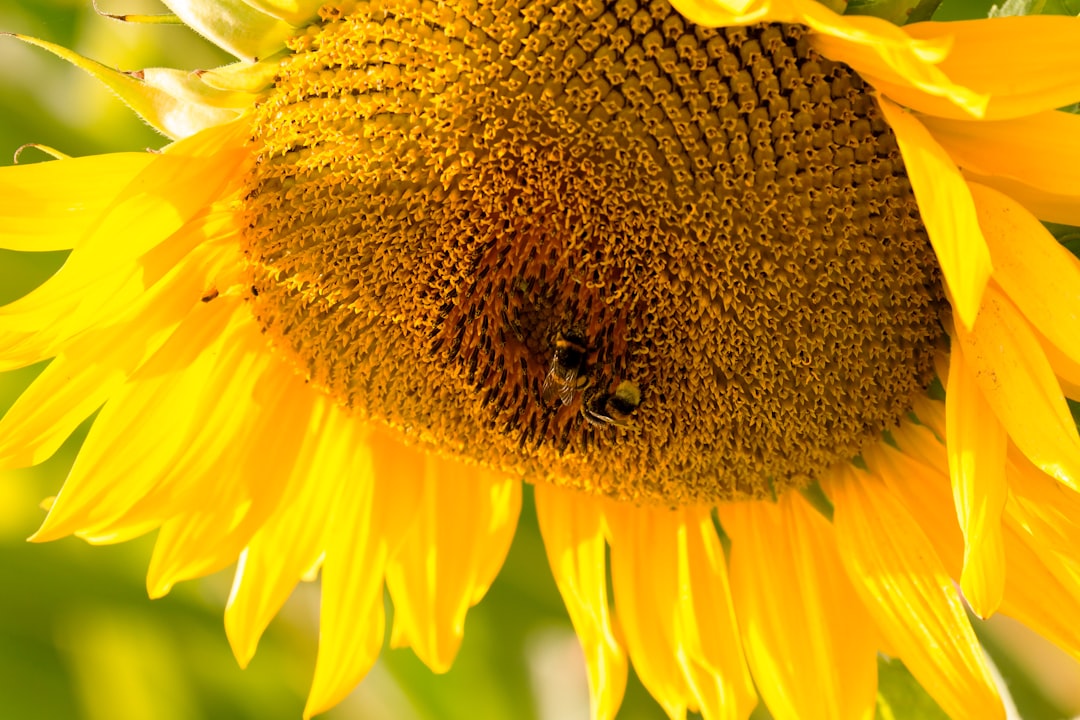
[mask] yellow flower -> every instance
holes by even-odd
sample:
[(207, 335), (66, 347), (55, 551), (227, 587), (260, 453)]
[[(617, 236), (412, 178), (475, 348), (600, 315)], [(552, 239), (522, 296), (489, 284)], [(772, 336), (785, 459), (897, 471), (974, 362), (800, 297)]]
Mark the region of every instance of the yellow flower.
[(977, 615), (1005, 612), (1079, 655), (1080, 441), (1065, 396), (1080, 398), (1080, 266), (1038, 220), (1080, 225), (1080, 118), (1054, 109), (1080, 99), (1080, 18), (1026, 17), (897, 27), (877, 18), (841, 16), (808, 0), (568, 0), (493, 2), (174, 0), (180, 18), (241, 60), (236, 65), (192, 74), (162, 68), (121, 74), (42, 41), (28, 39), (96, 74), (174, 141), (162, 151), (68, 159), (0, 171), (0, 247), (22, 251), (71, 249), (65, 265), (42, 287), (0, 310), (0, 367), (10, 370), (55, 357), (0, 423), (0, 467), (41, 463), (91, 412), (103, 408), (35, 540), (75, 536), (114, 543), (160, 528), (147, 579), (151, 594), (238, 562), (225, 628), (242, 665), (298, 580), (322, 571), (322, 626), (307, 716), (338, 703), (374, 663), (384, 642), (383, 585), (396, 608), (390, 643), (410, 647), (437, 673), (454, 661), (468, 609), (481, 599), (507, 555), (526, 482), (532, 484), (548, 558), (587, 658), (594, 719), (616, 715), (630, 663), (670, 717), (747, 718), (760, 696), (776, 718), (866, 718), (874, 712), (877, 652), (899, 658), (952, 717), (993, 718), (1005, 714), (953, 580)]

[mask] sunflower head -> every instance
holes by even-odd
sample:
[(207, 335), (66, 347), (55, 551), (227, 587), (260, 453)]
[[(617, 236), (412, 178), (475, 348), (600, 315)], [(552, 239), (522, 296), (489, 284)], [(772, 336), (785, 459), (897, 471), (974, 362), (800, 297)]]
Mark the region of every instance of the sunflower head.
[[(253, 114), (257, 160), (247, 180), (245, 250), (251, 262), (249, 302), (270, 337), (311, 382), (357, 413), (390, 424), (414, 440), (490, 466), (617, 497), (680, 504), (756, 496), (794, 486), (855, 455), (897, 422), (929, 383), (945, 300), (936, 262), (893, 134), (868, 87), (856, 72), (815, 52), (801, 26), (772, 24), (716, 29), (692, 25), (664, 2), (565, 3), (408, 11), (409, 4), (326, 5), (320, 23), (295, 39), (271, 90)], [(618, 422), (606, 408), (631, 383), (639, 400)]]
[(1080, 99), (1080, 19), (1042, 17), (896, 26), (876, 18), (842, 16), (809, 0), (538, 0), (442, 3), (176, 0), (176, 15), (237, 56), (238, 64), (189, 74), (163, 68), (120, 74), (49, 43), (33, 41), (100, 77), (175, 141), (160, 152), (72, 159), (0, 172), (0, 248), (72, 251), (47, 284), (0, 310), (0, 365), (8, 369), (56, 358), (0, 423), (0, 464), (39, 463), (94, 409), (102, 409), (36, 540), (74, 535), (114, 543), (160, 527), (147, 583), (152, 594), (239, 561), (225, 626), (242, 663), (297, 581), (321, 572), (323, 625), (308, 715), (334, 705), (371, 668), (385, 640), (384, 587), (395, 605), (390, 644), (411, 647), (432, 670), (448, 669), (462, 641), (466, 612), (483, 597), (505, 559), (528, 482), (551, 566), (587, 658), (594, 720), (611, 720), (621, 700), (629, 661), (669, 716), (748, 717), (760, 696), (776, 718), (867, 718), (874, 708), (878, 652), (899, 658), (949, 715), (1000, 718), (1004, 710), (954, 582), (977, 615), (1006, 611), (1080, 656), (1079, 596), (1080, 439), (1065, 396), (1080, 397), (1080, 264), (1039, 221), (1080, 224), (1078, 117), (1055, 109)]

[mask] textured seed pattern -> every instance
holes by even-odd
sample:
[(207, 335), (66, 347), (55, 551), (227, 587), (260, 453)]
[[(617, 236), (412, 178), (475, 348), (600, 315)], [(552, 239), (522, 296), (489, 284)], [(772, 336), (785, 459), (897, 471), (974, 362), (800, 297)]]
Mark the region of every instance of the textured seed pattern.
[[(275, 346), (294, 360), (310, 382), (366, 418), (388, 423), (412, 440), (504, 470), (626, 499), (675, 505), (762, 496), (817, 476), (830, 464), (853, 456), (897, 422), (930, 381), (944, 300), (937, 267), (894, 139), (866, 85), (850, 69), (813, 53), (801, 27), (773, 25), (708, 30), (688, 23), (663, 0), (374, 0), (326, 5), (320, 22), (296, 40), (273, 90), (257, 111), (253, 141), (259, 155), (246, 200), (253, 309)], [(569, 335), (586, 347), (568, 403), (545, 402), (541, 389), (555, 362), (556, 343)], [(595, 409), (619, 387), (639, 390), (640, 402), (619, 424), (586, 421), (580, 407), (585, 396)]]

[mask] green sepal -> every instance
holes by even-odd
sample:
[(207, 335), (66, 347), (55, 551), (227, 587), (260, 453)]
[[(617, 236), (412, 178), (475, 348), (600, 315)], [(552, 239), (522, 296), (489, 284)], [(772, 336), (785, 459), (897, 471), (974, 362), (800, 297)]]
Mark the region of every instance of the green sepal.
[(193, 29), (224, 50), (241, 60), (255, 63), (284, 49), (287, 40), (296, 33), (295, 28), (288, 23), (264, 13), (241, 0), (163, 0), (164, 4)]
[(200, 80), (208, 86), (219, 90), (246, 93), (259, 93), (269, 88), (275, 81), (282, 60), (288, 53), (283, 51), (255, 64), (240, 62), (211, 69), (194, 71)]
[(159, 25), (182, 25), (183, 21), (174, 14), (155, 14), (151, 15), (145, 14), (115, 13), (106, 12), (100, 9), (97, 4), (97, 0), (93, 0), (94, 9), (97, 14), (104, 17), (118, 21), (127, 23)]
[(199, 73), (171, 68), (149, 68), (131, 74), (150, 86), (159, 89), (180, 100), (194, 104), (214, 108), (242, 111), (251, 108), (259, 97), (259, 93), (243, 92), (222, 89), (211, 86), (203, 80)]
[[(178, 95), (181, 83), (169, 74), (177, 71), (154, 69), (131, 73), (123, 72), (84, 57), (62, 46), (24, 35), (9, 34), (22, 41), (44, 49), (85, 71), (111, 89), (136, 113), (159, 132), (174, 140), (186, 137), (207, 128), (234, 120), (254, 102), (255, 96), (250, 96), (245, 106), (215, 106), (199, 99), (222, 101), (221, 91), (205, 86), (202, 95), (189, 89)], [(197, 76), (187, 73), (181, 73), (192, 78), (198, 83)], [(232, 96), (229, 101), (239, 105), (238, 99)]]
[(325, 4), (325, 0), (246, 0), (247, 3), (268, 15), (275, 17), (296, 26), (301, 26), (315, 19), (321, 6)]

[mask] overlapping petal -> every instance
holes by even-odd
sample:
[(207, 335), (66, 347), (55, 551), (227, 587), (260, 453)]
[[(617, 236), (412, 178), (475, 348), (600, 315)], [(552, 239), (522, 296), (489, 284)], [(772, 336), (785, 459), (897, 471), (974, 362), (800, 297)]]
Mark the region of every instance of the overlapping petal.
[[(1080, 612), (1080, 578), (1073, 563), (1054, 549), (1054, 537), (1034, 530), (1031, 521), (1032, 502), (1040, 502), (1039, 513), (1056, 514), (1069, 507), (1068, 496), (1063, 499), (1057, 492), (1076, 493), (1045, 474), (1039, 479), (1028, 472), (1042, 473), (1017, 452), (1010, 451), (1008, 469), (1011, 493), (1003, 517), (1003, 541), (1007, 571), (1001, 611), (1035, 630), (1075, 656), (1080, 657), (1080, 626), (1071, 620)], [(916, 432), (897, 435), (902, 451), (939, 458), (933, 474), (907, 465), (912, 461), (899, 453), (890, 453), (896, 472), (881, 475), (893, 494), (900, 499), (932, 542), (936, 551), (951, 578), (959, 575), (963, 553), (963, 538), (952, 511), (949, 484), (946, 479), (943, 446), (939, 444), (936, 452), (925, 434), (910, 426)], [(1062, 508), (1054, 508), (1054, 501), (1062, 501)], [(1073, 518), (1063, 519), (1070, 525)]]
[(705, 719), (745, 720), (758, 702), (743, 654), (722, 548), (710, 512), (706, 509), (673, 510), (627, 506), (608, 502), (604, 510), (611, 538), (612, 579), (618, 616), (630, 655), (639, 676), (671, 717), (681, 717), (687, 709), (699, 711)]
[(877, 630), (843, 568), (832, 526), (796, 493), (787, 493), (776, 503), (757, 501), (724, 504), (718, 510), (725, 531), (731, 538), (730, 572), (734, 602), (748, 663), (765, 703), (778, 720), (805, 718), (872, 718), (876, 685)]
[(1080, 438), (1059, 385), (1035, 335), (1015, 306), (992, 282), (987, 288), (975, 327), (969, 332), (957, 324), (955, 338), (962, 348), (966, 364), (976, 379), (983, 394), (1013, 441), (1036, 465), (1071, 487), (1080, 489)]
[(514, 534), (521, 505), (521, 481), (456, 461), (402, 447), (396, 460), (397, 473), (416, 475), (422, 488), (411, 528), (390, 560), (387, 570), (387, 584), (396, 609), (390, 644), (396, 647), (409, 646), (435, 672), (447, 672), (464, 637), (466, 612), (484, 596), (502, 566)]
[[(988, 121), (956, 120), (924, 115), (919, 119), (962, 170), (987, 178), (992, 186), (1000, 179), (1022, 183), (1036, 191), (1073, 197), (1073, 203), (1080, 202), (1080, 181), (1073, 170), (1080, 162), (1080, 116), (1062, 111), (1050, 111), (1009, 120)], [(992, 229), (984, 224), (984, 232), (990, 233)]]
[(47, 540), (73, 533), (103, 541), (128, 537), (131, 529), (149, 522), (161, 523), (180, 512), (199, 508), (204, 475), (185, 476), (184, 472), (195, 466), (214, 478), (216, 469), (207, 462), (220, 456), (246, 423), (255, 387), (268, 362), (264, 340), (247, 316), (222, 301), (197, 306), (187, 322), (111, 397), (94, 424), (56, 502), (34, 540)]
[(956, 313), (967, 328), (974, 324), (983, 292), (991, 272), (991, 258), (978, 221), (970, 190), (953, 161), (918, 120), (903, 109), (882, 97), (879, 102), (886, 119), (896, 136), (928, 236), (933, 246)]
[(965, 355), (958, 343), (951, 350), (946, 407), (946, 444), (955, 505), (965, 538), (965, 550), (961, 586), (974, 611), (982, 618), (989, 617), (999, 606), (1003, 590), (1005, 571), (1001, 519), (1007, 495), (1005, 468), (1007, 437), (1003, 426), (989, 406), (964, 360)]
[[(951, 718), (1004, 718), (1004, 710), (978, 643), (948, 573), (925, 534), (884, 482), (849, 465), (839, 469), (826, 488), (835, 506), (834, 524), (846, 569), (887, 642)], [(892, 476), (894, 482), (909, 482), (918, 485), (926, 474), (934, 472), (927, 467), (921, 474), (917, 464), (889, 448), (882, 448), (871, 460), (874, 471)]]
[[(177, 582), (209, 574), (232, 564), (254, 534), (276, 508), (283, 494), (305, 438), (317, 425), (313, 412), (315, 397), (291, 369), (272, 361), (258, 378), (249, 398), (236, 398), (242, 407), (257, 408), (254, 420), (230, 433), (226, 424), (215, 445), (197, 438), (180, 462), (181, 477), (212, 478), (218, 472), (217, 482), (203, 484), (199, 507), (182, 510), (165, 522), (158, 534), (147, 575), (147, 586), (151, 597), (163, 596)], [(177, 507), (189, 507), (191, 502), (178, 498)], [(235, 399), (227, 395), (221, 399), (227, 403)]]
[(361, 445), (355, 447), (357, 474), (341, 484), (332, 513), (326, 520), (325, 557), (322, 568), (319, 645), (314, 678), (304, 713), (305, 720), (339, 703), (370, 669), (382, 648), (385, 631), (383, 596), (386, 563), (391, 552), (399, 545), (415, 519), (415, 505), (420, 496), (422, 476), (407, 472), (393, 472), (401, 444), (379, 431), (373, 431)]
[[(994, 280), (1033, 327), (1075, 363), (1080, 363), (1080, 266), (1068, 250), (1061, 246), (1045, 227), (1016, 201), (996, 190), (974, 183), (969, 183), (994, 265)], [(1076, 182), (1076, 189), (1080, 194), (1080, 182)], [(1073, 127), (1080, 132), (1080, 122)]]
[(254, 654), (259, 638), (301, 578), (317, 565), (326, 549), (326, 529), (323, 519), (333, 516), (342, 486), (363, 475), (358, 465), (365, 455), (355, 450), (367, 441), (365, 428), (346, 412), (326, 401), (320, 401), (313, 409), (310, 428), (302, 436), (304, 444), (299, 457), (292, 467), (288, 485), (277, 508), (264, 522), (241, 554), (225, 615), (225, 627), (233, 650), (241, 666), (246, 666)]
[(157, 159), (151, 153), (117, 153), (113, 154), (0, 168), (0, 214), (5, 220), (0, 226), (0, 249), (33, 252), (64, 250), (79, 246), (87, 235), (94, 231), (103, 214), (125, 193), (131, 194), (131, 184)]
[[(124, 312), (107, 324), (91, 328), (63, 346), (61, 353), (35, 380), (0, 420), (0, 467), (21, 467), (38, 463), (50, 457), (75, 428), (110, 397), (146, 359), (156, 352), (192, 310), (197, 301), (215, 281), (231, 283), (239, 264), (239, 254), (235, 248), (214, 246), (200, 248), (187, 257), (158, 284), (146, 291)], [(144, 332), (131, 333), (131, 324), (137, 324)]]
[[(945, 75), (960, 85), (986, 95), (990, 99), (981, 118), (987, 120), (1006, 119), (1039, 113), (1068, 105), (1080, 98), (1080, 45), (1075, 41), (1080, 32), (1080, 18), (1043, 15), (1029, 15), (943, 23), (927, 22), (913, 24), (903, 28), (911, 37), (922, 41), (949, 40), (949, 50), (938, 66)], [(934, 100), (932, 96), (916, 96), (904, 87), (891, 85), (880, 89), (909, 107), (931, 114), (957, 118), (964, 117), (954, 105)]]
[(1006, 563), (1010, 567), (1002, 611), (1049, 639), (1075, 658), (1080, 659), (1080, 625), (1074, 621), (1080, 612), (1080, 573), (1071, 555), (1064, 556), (1053, 551), (1052, 545), (1029, 526), (1025, 526), (1023, 517), (1015, 512), (1015, 506), (1011, 503), (1006, 507), (1005, 524)]
[(602, 500), (546, 484), (535, 487), (536, 512), (549, 563), (573, 625), (584, 650), (589, 681), (592, 720), (613, 720), (623, 698), (627, 676), (626, 652), (616, 634), (610, 611), (607, 588), (607, 567)]

